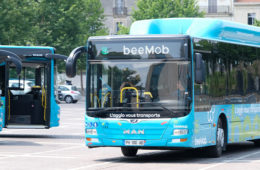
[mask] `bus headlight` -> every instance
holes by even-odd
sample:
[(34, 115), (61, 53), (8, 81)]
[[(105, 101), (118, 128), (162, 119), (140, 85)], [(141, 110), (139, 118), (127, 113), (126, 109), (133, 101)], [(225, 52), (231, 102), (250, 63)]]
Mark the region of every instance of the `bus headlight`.
[(97, 135), (97, 130), (95, 129), (86, 129), (86, 134), (89, 135)]
[(187, 135), (188, 133), (188, 129), (176, 129), (173, 131), (173, 135), (176, 136), (183, 135)]

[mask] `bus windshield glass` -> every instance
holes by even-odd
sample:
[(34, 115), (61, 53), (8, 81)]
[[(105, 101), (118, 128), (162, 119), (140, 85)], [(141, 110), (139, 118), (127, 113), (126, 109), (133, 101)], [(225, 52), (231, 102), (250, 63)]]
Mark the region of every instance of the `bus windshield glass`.
[(130, 61), (126, 62), (122, 61), (102, 61), (100, 62), (96, 61), (90, 62), (89, 98), (88, 107), (89, 113), (100, 110), (96, 116), (107, 117), (117, 117), (119, 114), (125, 116), (122, 112), (125, 112), (134, 115), (138, 115), (133, 113), (142, 112), (143, 117), (146, 117), (144, 113), (149, 113), (153, 118), (168, 117), (174, 117), (187, 114), (190, 108), (190, 100), (191, 92), (189, 84), (191, 83), (190, 72), (190, 61), (170, 61), (166, 62), (161, 60), (159, 61), (148, 61), (142, 62)]

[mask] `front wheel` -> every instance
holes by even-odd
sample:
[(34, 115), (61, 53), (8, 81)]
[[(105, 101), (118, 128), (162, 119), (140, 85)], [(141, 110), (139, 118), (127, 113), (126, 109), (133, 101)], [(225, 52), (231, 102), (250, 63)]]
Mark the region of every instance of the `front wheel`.
[(73, 98), (70, 96), (66, 96), (65, 98), (65, 102), (68, 103), (72, 103), (73, 102)]
[(122, 154), (127, 157), (132, 157), (136, 156), (138, 149), (133, 147), (121, 147)]
[(216, 134), (216, 145), (214, 146), (209, 147), (207, 151), (208, 155), (212, 157), (220, 157), (222, 155), (222, 151), (225, 150), (225, 131), (223, 125), (223, 123), (221, 119), (219, 119), (218, 122)]
[(260, 140), (258, 139), (254, 140), (253, 139), (254, 144), (256, 147), (260, 147)]

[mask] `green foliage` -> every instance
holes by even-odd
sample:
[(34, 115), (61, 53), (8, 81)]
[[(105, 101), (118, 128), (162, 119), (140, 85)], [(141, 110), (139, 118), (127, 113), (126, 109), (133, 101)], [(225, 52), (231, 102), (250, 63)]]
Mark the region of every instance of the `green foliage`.
[(157, 0), (156, 1), (152, 0), (137, 0), (137, 5), (138, 9), (133, 11), (133, 19), (135, 20), (150, 19), (163, 18), (184, 17), (201, 17), (205, 16), (203, 12), (199, 12), (199, 8), (197, 4), (196, 0)]
[(1, 44), (12, 45), (26, 45), (33, 41), (33, 37), (32, 28), (35, 25), (34, 18), (36, 11), (34, 10), (37, 4), (36, 2), (29, 0), (24, 0), (20, 1), (14, 0), (1, 0), (0, 3), (0, 16), (1, 20), (0, 25), (0, 42)]
[[(35, 30), (35, 34), (38, 38), (37, 39), (37, 44), (52, 46), (56, 47), (57, 53), (68, 55), (75, 47), (84, 45), (88, 37), (93, 35), (103, 27), (102, 21), (104, 17), (103, 14), (103, 10), (101, 4), (99, 0), (73, 0), (75, 1), (60, 0), (56, 1), (46, 0), (39, 1), (38, 19), (39, 23), (37, 25)], [(81, 57), (77, 66), (81, 69), (85, 69), (85, 57)], [(64, 68), (64, 63), (60, 62), (59, 64), (59, 68)]]
[(124, 25), (119, 24), (119, 31), (116, 33), (119, 35), (124, 35), (129, 34), (130, 30), (130, 28), (128, 27), (122, 26)]
[(254, 25), (260, 27), (260, 20), (255, 20), (255, 21)]
[[(60, 53), (66, 55), (68, 55), (75, 47), (85, 45), (88, 37), (94, 35), (102, 29), (105, 34), (105, 30), (103, 27), (103, 9), (100, 0), (75, 0), (71, 1), (65, 0), (35, 0), (37, 1), (27, 0), (18, 1), (12, 0), (0, 0), (0, 16), (1, 20), (0, 25), (0, 43), (7, 45), (29, 45), (52, 46), (56, 48), (56, 53)], [(79, 68), (84, 70), (85, 66), (85, 57), (81, 58)], [(63, 70), (64, 68), (64, 62), (58, 62), (59, 68)]]

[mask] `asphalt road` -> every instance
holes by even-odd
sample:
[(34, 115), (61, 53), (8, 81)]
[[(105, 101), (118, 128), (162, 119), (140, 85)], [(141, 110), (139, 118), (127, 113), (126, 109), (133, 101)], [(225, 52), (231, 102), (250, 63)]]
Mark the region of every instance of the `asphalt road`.
[(124, 169), (159, 169), (192, 170), (227, 170), (249, 170), (253, 169), (260, 170), (260, 148), (255, 148), (253, 144), (248, 142), (230, 145), (221, 158), (209, 158), (205, 155), (203, 155), (203, 151), (168, 151), (146, 150), (140, 150), (137, 157), (133, 158), (126, 158), (122, 156), (120, 148), (101, 148), (89, 149), (84, 146), (84, 104), (83, 101), (76, 104), (61, 104), (61, 127), (44, 130), (4, 129), (0, 134), (0, 169), (7, 170), (17, 170), (21, 169), (32, 170), (64, 169), (69, 170), (94, 169), (116, 169), (120, 170)]

